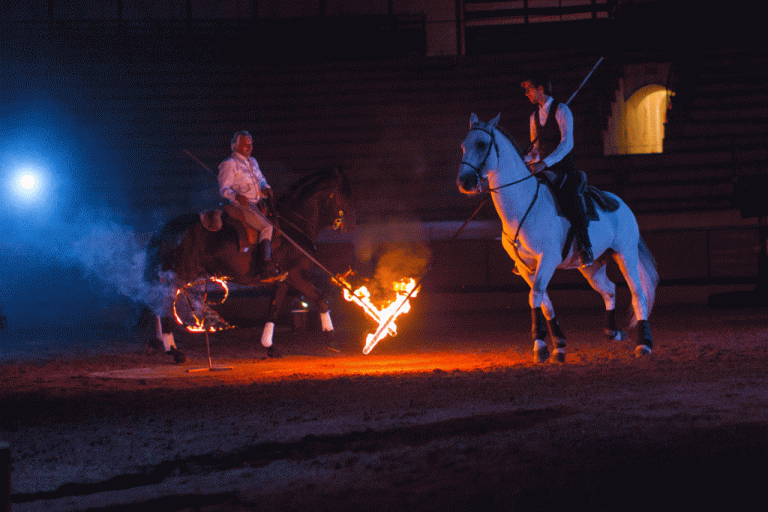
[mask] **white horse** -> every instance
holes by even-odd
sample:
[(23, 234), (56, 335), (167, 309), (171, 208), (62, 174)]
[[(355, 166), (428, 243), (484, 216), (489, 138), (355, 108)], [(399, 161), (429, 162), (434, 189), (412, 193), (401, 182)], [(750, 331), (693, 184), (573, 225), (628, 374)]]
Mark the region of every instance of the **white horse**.
[(557, 268), (578, 268), (592, 287), (601, 294), (606, 306), (606, 337), (617, 340), (624, 339), (624, 332), (617, 328), (615, 314), (615, 284), (607, 277), (606, 266), (610, 257), (616, 261), (631, 291), (634, 316), (630, 326), (638, 328), (635, 353), (638, 357), (651, 353), (653, 343), (648, 321), (653, 305), (658, 278), (655, 261), (641, 237), (635, 217), (629, 207), (617, 196), (591, 188), (590, 201), (613, 203), (613, 207), (595, 205), (593, 216), (588, 229), (595, 257), (594, 264), (580, 268), (578, 254), (574, 249), (569, 235), (570, 223), (559, 213), (554, 197), (542, 178), (531, 173), (514, 141), (497, 126), (500, 114), (488, 122), (482, 122), (472, 113), (469, 132), (462, 145), (464, 153), (456, 183), (463, 194), (490, 192), (497, 212), (503, 224), (502, 245), (515, 262), (517, 270), (530, 287), (529, 303), (532, 310), (534, 349), (535, 360), (540, 363), (551, 357), (545, 341), (548, 330), (554, 344), (553, 361), (565, 362), (565, 336), (559, 326), (546, 288)]

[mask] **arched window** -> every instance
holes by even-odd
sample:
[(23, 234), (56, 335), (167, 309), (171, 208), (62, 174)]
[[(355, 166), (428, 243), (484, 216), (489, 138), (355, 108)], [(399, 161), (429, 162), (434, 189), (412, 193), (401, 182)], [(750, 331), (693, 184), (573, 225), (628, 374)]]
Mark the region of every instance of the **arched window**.
[(660, 85), (648, 85), (636, 91), (625, 103), (621, 94), (617, 94), (617, 100), (614, 104), (612, 115), (609, 121), (604, 140), (605, 155), (663, 153), (664, 127), (666, 120), (666, 114), (671, 97), (675, 94), (670, 90)]

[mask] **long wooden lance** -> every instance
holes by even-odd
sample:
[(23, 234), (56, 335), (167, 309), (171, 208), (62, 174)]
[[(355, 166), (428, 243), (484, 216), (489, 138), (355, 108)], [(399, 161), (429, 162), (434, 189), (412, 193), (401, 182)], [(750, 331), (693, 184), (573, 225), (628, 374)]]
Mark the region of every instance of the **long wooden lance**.
[[(397, 316), (404, 305), (410, 298), (420, 287), (423, 280), (432, 268), (431, 264), (422, 275), (399, 306), (390, 316), (387, 322), (379, 326), (374, 335), (374, 340), (379, 338), (384, 329), (391, 330), (390, 325)], [(488, 194), (472, 214), (456, 232), (453, 236), (443, 247), (440, 253), (433, 260), (433, 262), (443, 255), (451, 244), (457, 239), (467, 226), (481, 210), (492, 196)]]
[[(270, 219), (258, 210), (234, 202), (231, 204), (240, 209), (244, 216), (246, 222), (250, 224), (255, 222), (257, 217), (272, 226), (276, 233), (277, 233), (290, 243), (320, 269), (329, 275), (332, 283), (348, 291), (354, 296), (354, 292), (350, 284), (345, 281), (340, 279), (322, 264), (304, 248), (283, 231)], [(361, 300), (355, 302), (360, 305), (365, 309), (375, 318), (379, 318), (380, 313)], [(389, 326), (390, 322), (386, 324), (387, 330), (393, 334), (396, 334)], [(380, 328), (377, 332), (381, 332)]]
[[(242, 211), (245, 220), (251, 224), (256, 223), (258, 226), (257, 217), (272, 227), (281, 236), (298, 250), (320, 269), (329, 275), (333, 284), (345, 289), (354, 295), (354, 292), (350, 284), (338, 279), (339, 278), (316, 259), (316, 258), (288, 235), (274, 222), (258, 210), (247, 207), (236, 202), (230, 203)], [(189, 151), (185, 149), (183, 151), (195, 161), (204, 169), (216, 177), (216, 175), (208, 166)], [(378, 318), (378, 313), (369, 306), (360, 300), (358, 303), (376, 318)]]
[(566, 102), (568, 106), (577, 94), (583, 87), (597, 68), (601, 64), (604, 59), (605, 58), (601, 56), (599, 59), (577, 89)]
[[(601, 56), (590, 71), (583, 80), (577, 89), (565, 103), (567, 107), (574, 98), (580, 91), (604, 59), (605, 58)], [(530, 153), (539, 138), (538, 136), (531, 142), (526, 149), (525, 154)]]

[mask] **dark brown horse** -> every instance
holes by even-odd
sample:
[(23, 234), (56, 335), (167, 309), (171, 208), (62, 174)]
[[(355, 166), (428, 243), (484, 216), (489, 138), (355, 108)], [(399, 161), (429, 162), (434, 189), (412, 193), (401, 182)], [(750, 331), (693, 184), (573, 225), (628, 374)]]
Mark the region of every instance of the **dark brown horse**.
[[(241, 247), (248, 246), (242, 223), (226, 212), (230, 209), (225, 207), (198, 215), (189, 214), (173, 219), (153, 236), (148, 246), (145, 279), (150, 282), (171, 281), (173, 291), (199, 278), (207, 276), (227, 277), (231, 282), (246, 286), (258, 285), (249, 274), (252, 257), (259, 257), (257, 252), (242, 252)], [(337, 169), (331, 172), (319, 172), (304, 177), (289, 188), (276, 202), (271, 220), (291, 239), (313, 255), (320, 230), (328, 228), (347, 232), (354, 228), (355, 216), (351, 189), (345, 175)], [(288, 291), (292, 287), (317, 306), (324, 331), (333, 331), (327, 296), (310, 279), (314, 264), (300, 251), (277, 232), (273, 236), (273, 260), (281, 270), (289, 272), (285, 281), (265, 286), (273, 289), (272, 299), (261, 340), (262, 345), (271, 348), (274, 327)], [(180, 362), (187, 360), (176, 346), (173, 337), (172, 299), (168, 299), (157, 314), (157, 338), (162, 341), (164, 350)]]

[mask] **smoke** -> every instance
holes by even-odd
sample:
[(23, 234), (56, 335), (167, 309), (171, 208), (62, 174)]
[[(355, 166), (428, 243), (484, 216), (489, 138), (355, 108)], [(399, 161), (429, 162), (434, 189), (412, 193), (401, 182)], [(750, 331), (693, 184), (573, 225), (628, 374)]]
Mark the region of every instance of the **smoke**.
[(165, 276), (164, 282), (146, 282), (143, 277), (146, 260), (146, 241), (140, 241), (138, 236), (129, 228), (113, 223), (103, 225), (93, 225), (88, 233), (71, 245), (71, 257), (79, 263), (86, 277), (94, 281), (94, 286), (100, 286), (102, 290), (129, 298), (138, 304), (147, 306), (157, 313), (164, 311), (170, 304), (175, 289), (169, 283), (174, 282), (171, 275)]
[(359, 265), (358, 273), (370, 276), (365, 283), (370, 292), (374, 302), (382, 302), (393, 299), (392, 283), (399, 282), (403, 279), (412, 278), (417, 281), (427, 272), (431, 253), (421, 222), (389, 222), (391, 223), (359, 226), (356, 238), (356, 258)]
[(76, 222), (50, 221), (43, 226), (27, 225), (25, 229), (4, 227), (0, 244), (0, 319), (4, 318), (5, 327), (0, 330), (0, 354), (8, 355), (18, 351), (49, 352), (78, 344), (87, 346), (107, 340), (138, 340), (137, 328), (146, 306), (158, 312), (174, 298), (171, 286), (160, 283), (149, 284), (143, 280), (146, 242), (150, 236), (135, 233), (131, 228), (103, 219), (109, 215), (92, 213), (80, 216)]

